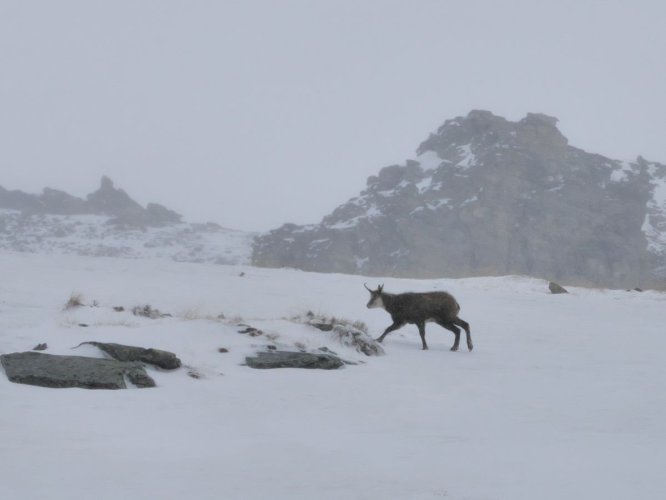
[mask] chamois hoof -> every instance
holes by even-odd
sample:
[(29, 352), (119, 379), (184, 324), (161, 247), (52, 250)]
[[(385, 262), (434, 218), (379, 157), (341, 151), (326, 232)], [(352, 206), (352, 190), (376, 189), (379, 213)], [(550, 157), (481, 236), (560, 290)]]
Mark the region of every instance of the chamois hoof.
[(469, 345), (468, 348), (469, 351), (471, 352), (473, 349), (473, 345)]
[(458, 351), (458, 347), (457, 346), (453, 346), (450, 350), (454, 352)]
[(384, 340), (380, 338), (376, 338), (375, 341), (379, 343), (382, 343), (383, 341)]

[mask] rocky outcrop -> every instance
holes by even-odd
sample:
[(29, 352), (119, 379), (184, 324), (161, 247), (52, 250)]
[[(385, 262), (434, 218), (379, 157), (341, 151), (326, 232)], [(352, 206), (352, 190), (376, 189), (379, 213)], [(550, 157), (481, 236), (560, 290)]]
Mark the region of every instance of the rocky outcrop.
[(76, 387), (90, 389), (126, 389), (125, 376), (134, 385), (142, 388), (155, 386), (154, 380), (148, 376), (141, 363), (92, 358), (87, 357), (54, 355), (34, 352), (21, 352), (23, 353), (4, 354), (0, 356), (0, 361), (9, 380), (16, 383), (26, 384), (52, 388), (67, 388)]
[(86, 199), (88, 208), (94, 213), (102, 213), (110, 215), (119, 215), (124, 213), (139, 212), (144, 208), (131, 198), (124, 190), (116, 188), (110, 178), (103, 176), (98, 190), (88, 195)]
[(324, 217), (320, 224), (301, 226), (287, 224), (255, 239), (252, 262), (259, 266), (300, 268), (304, 270), (418, 278), (524, 274), (565, 283), (617, 287), (636, 286), (666, 288), (666, 166), (639, 158), (632, 162), (617, 161), (573, 147), (556, 127), (557, 119), (543, 114), (530, 114), (514, 123), (487, 111), (472, 111), (466, 116), (449, 120), (418, 147), (416, 158), (401, 165), (388, 166), (369, 178), (365, 190)]

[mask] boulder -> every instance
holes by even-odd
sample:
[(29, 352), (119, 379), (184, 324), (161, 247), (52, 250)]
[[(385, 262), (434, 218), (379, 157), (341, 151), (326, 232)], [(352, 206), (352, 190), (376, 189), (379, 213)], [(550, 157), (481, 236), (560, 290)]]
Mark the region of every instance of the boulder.
[(339, 358), (331, 354), (323, 353), (310, 353), (300, 352), (276, 351), (260, 352), (252, 357), (246, 357), (246, 363), (248, 367), (260, 369), (289, 368), (324, 369), (328, 370), (341, 368), (345, 363)]
[(144, 367), (139, 363), (75, 356), (56, 355), (33, 352), (20, 352), (0, 355), (0, 361), (9, 380), (16, 383), (26, 384), (52, 388), (67, 388), (76, 387), (90, 389), (126, 389), (125, 376), (132, 384), (142, 388), (155, 386), (155, 382), (145, 371)]

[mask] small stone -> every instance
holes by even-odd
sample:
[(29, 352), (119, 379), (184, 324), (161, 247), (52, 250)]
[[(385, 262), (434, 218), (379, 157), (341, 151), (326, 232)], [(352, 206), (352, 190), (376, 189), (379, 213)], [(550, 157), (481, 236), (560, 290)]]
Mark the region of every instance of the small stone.
[(40, 343), (33, 348), (34, 351), (42, 351), (47, 349), (48, 347), (47, 343)]
[(242, 330), (238, 330), (238, 333), (243, 334), (247, 334), (252, 337), (258, 336), (263, 334), (264, 333), (260, 330), (253, 327), (248, 326)]
[(568, 293), (568, 292), (565, 288), (554, 282), (550, 282), (549, 285), (549, 289), (552, 294), (559, 294)]

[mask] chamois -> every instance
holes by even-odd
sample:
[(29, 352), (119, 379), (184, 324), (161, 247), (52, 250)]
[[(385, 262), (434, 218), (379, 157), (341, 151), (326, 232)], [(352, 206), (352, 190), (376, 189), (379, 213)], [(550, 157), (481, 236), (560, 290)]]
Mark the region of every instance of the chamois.
[(406, 293), (398, 294), (391, 294), (383, 292), (383, 285), (379, 285), (377, 290), (371, 290), (365, 283), (365, 287), (371, 295), (367, 308), (384, 308), (391, 316), (393, 322), (376, 341), (382, 342), (388, 333), (398, 329), (408, 323), (417, 325), (424, 350), (428, 349), (425, 337), (425, 322), (434, 322), (455, 334), (455, 340), (450, 351), (458, 351), (460, 336), (460, 326), (465, 330), (468, 349), (472, 351), (473, 347), (469, 324), (458, 317), (460, 306), (452, 295), (446, 292)]

